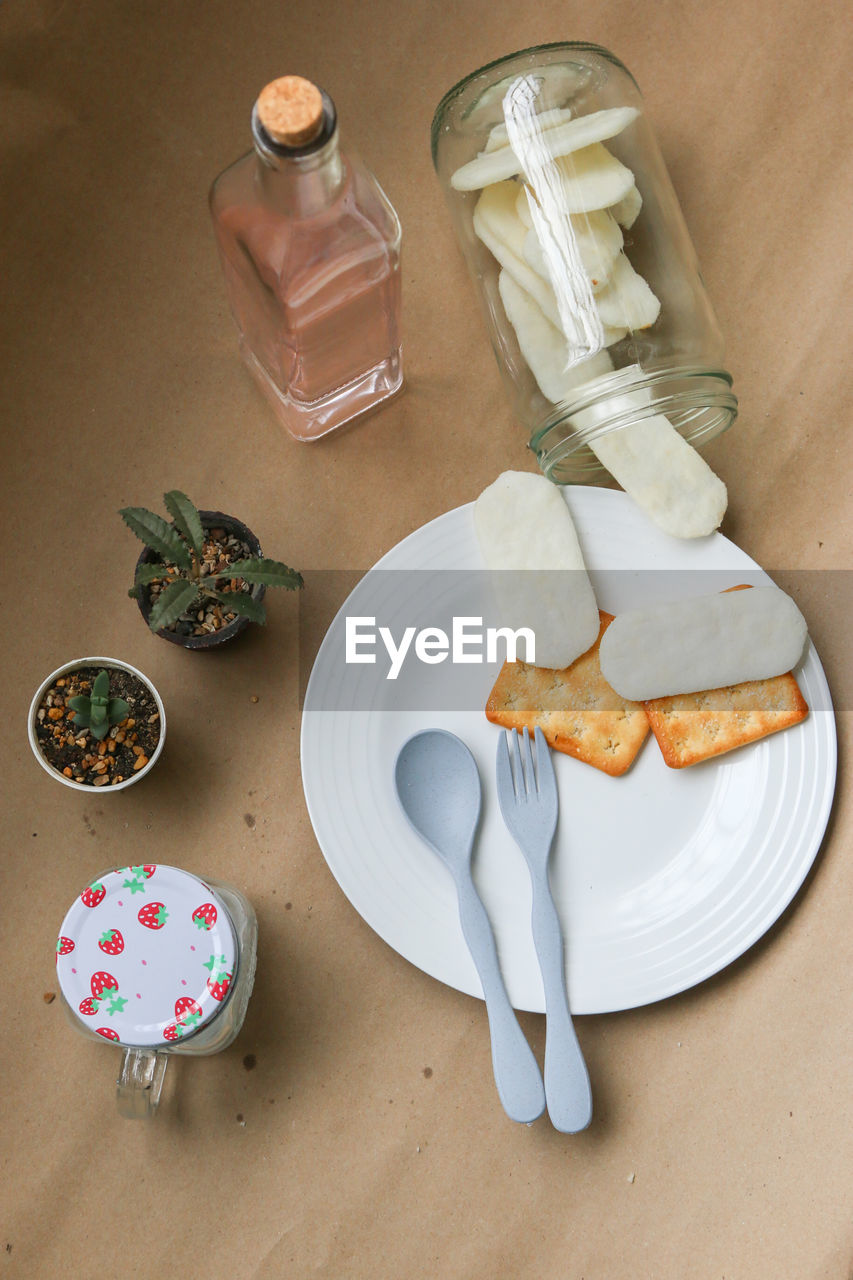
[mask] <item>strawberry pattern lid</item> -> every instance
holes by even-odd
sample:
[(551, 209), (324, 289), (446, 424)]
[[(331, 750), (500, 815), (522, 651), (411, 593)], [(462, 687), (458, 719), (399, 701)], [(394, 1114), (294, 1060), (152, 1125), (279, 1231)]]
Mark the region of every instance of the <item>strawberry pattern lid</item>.
[(228, 911), (215, 892), (200, 879), (172, 866), (146, 864), (109, 871), (90, 884), (74, 902), (62, 922), (56, 949), (57, 975), (64, 998), (83, 1025), (109, 1040), (133, 1047), (166, 1047), (206, 1026), (222, 1008), (236, 974), (237, 942)]

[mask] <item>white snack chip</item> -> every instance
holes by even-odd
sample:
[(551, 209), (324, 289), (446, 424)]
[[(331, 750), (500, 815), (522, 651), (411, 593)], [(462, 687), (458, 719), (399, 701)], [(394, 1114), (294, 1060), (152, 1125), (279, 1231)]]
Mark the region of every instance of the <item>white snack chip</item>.
[(603, 323), (613, 327), (623, 326), (632, 331), (648, 328), (657, 320), (660, 310), (660, 302), (647, 283), (634, 269), (624, 253), (620, 253), (615, 259), (605, 286), (596, 293), (596, 302), (599, 314)]
[[(572, 111), (567, 108), (552, 108), (539, 112), (535, 118), (536, 127), (544, 132), (558, 125), (567, 123), (573, 118)], [(490, 131), (484, 147), (484, 154), (490, 153), (505, 147), (509, 146), (509, 137), (506, 123), (502, 121), (494, 126)]]
[(600, 645), (600, 666), (605, 679), (623, 697), (638, 701), (719, 688), (771, 678), (790, 671), (800, 660), (807, 635), (806, 621), (792, 598), (773, 584), (682, 600), (622, 613), (611, 623)]
[[(727, 487), (692, 445), (687, 442), (663, 415), (653, 415), (590, 440), (590, 447), (601, 463), (657, 526), (673, 537), (690, 538), (707, 536), (719, 527), (727, 507)], [(648, 396), (641, 390), (628, 393), (622, 398), (627, 404), (633, 398)]]
[[(525, 255), (525, 243), (527, 232), (517, 213), (515, 183), (505, 182), (491, 186), (481, 194), (473, 213), (473, 226), (477, 235), (504, 270), (537, 305), (539, 311), (561, 332), (560, 306), (550, 280), (539, 274), (527, 261)], [(600, 328), (601, 345), (609, 346), (622, 338), (627, 331), (623, 325), (613, 326), (601, 321), (596, 310), (595, 322)], [(566, 305), (573, 306), (573, 294), (570, 280), (561, 280), (561, 291)]]
[(507, 316), (515, 331), (521, 352), (544, 396), (555, 404), (569, 397), (583, 384), (612, 372), (613, 365), (606, 351), (602, 351), (568, 368), (568, 346), (563, 334), (549, 321), (536, 302), (506, 271), (501, 270), (498, 281), (499, 293)]
[(635, 184), (624, 197), (615, 205), (609, 211), (620, 226), (627, 230), (632, 227), (642, 209), (642, 198)]
[(617, 204), (628, 195), (634, 185), (634, 174), (600, 143), (596, 143), (560, 158), (552, 165), (544, 166), (530, 175), (529, 179), (541, 204), (547, 208), (550, 199), (554, 208), (574, 215), (606, 209)]
[(473, 216), (474, 231), (500, 264), (537, 303), (552, 324), (559, 326), (560, 322), (557, 302), (550, 283), (529, 266), (524, 257), (525, 228), (516, 211), (517, 190), (515, 184), (507, 182), (491, 186), (479, 197)]
[(560, 490), (543, 476), (524, 472), (507, 471), (484, 490), (473, 506), (476, 534), (487, 568), (497, 572), (496, 583), (502, 626), (531, 628), (535, 635), (535, 666), (563, 669), (591, 647), (599, 633), (598, 609), (569, 510)]
[[(639, 115), (635, 108), (619, 107), (603, 110), (546, 128), (539, 124), (539, 117), (532, 113), (523, 123), (523, 141), (533, 148), (545, 151), (554, 160), (616, 136)], [(520, 158), (508, 143), (493, 149), (487, 149), (473, 160), (460, 167), (451, 177), (451, 185), (457, 190), (468, 191), (481, 189), (489, 185), (515, 176), (524, 170), (524, 156)]]
[[(623, 239), (618, 223), (607, 212), (598, 211), (584, 215), (565, 215), (569, 229), (554, 233), (554, 239), (559, 234), (572, 234), (581, 263), (589, 278), (594, 292), (600, 290), (606, 283), (621, 252)], [(537, 233), (529, 228), (522, 244), (522, 252), (529, 266), (544, 278), (551, 280), (555, 262), (553, 254), (546, 256)], [(528, 197), (526, 189), (522, 187), (521, 196), (529, 218)], [(522, 201), (517, 200), (516, 207), (519, 216), (524, 223), (521, 213)]]

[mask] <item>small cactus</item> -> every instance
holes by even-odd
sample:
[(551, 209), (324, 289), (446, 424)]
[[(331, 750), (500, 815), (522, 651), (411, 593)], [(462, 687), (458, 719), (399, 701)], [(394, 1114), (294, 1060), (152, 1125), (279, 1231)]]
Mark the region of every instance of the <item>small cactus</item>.
[(110, 727), (123, 721), (129, 714), (129, 704), (123, 699), (109, 697), (109, 677), (106, 670), (101, 670), (93, 682), (91, 695), (80, 695), (68, 699), (68, 705), (75, 713), (73, 720), (78, 727), (87, 728), (93, 737), (99, 741), (104, 739)]

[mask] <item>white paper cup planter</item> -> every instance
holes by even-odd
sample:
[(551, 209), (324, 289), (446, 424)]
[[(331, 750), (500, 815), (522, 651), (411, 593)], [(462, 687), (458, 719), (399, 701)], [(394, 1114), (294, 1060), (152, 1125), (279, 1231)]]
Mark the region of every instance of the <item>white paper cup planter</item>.
[(75, 899), (62, 921), (56, 946), (57, 975), (64, 1005), (74, 1028), (101, 1044), (113, 1044), (124, 1050), (116, 1093), (120, 1112), (129, 1119), (151, 1116), (158, 1106), (164, 1076), (170, 1055), (200, 1056), (221, 1052), (236, 1038), (242, 1026), (254, 982), (258, 926), (253, 908), (243, 894), (232, 886), (167, 865), (145, 864), (112, 869), (98, 877)]
[[(154, 684), (140, 671), (128, 663), (111, 657), (91, 656), (71, 661), (56, 669), (40, 685), (31, 702), (28, 719), (28, 736), (35, 758), (51, 777), (70, 788), (90, 794), (95, 790), (106, 793), (122, 790), (146, 777), (158, 760), (165, 742), (166, 720), (164, 704)], [(54, 706), (43, 705), (58, 681), (67, 681), (77, 672), (88, 672), (89, 691), (99, 671), (113, 672), (129, 678), (144, 694), (135, 696), (126, 679), (121, 679), (118, 691), (114, 679), (110, 683), (110, 699), (127, 694), (128, 709), (123, 721), (110, 724), (103, 738), (99, 740), (73, 720), (72, 709), (66, 703), (68, 684), (63, 684), (53, 697)], [(58, 744), (52, 730), (61, 726), (65, 730), (63, 741), (68, 753), (67, 773), (47, 759), (43, 746)], [(148, 754), (135, 752), (129, 739), (141, 732), (153, 734), (156, 725), (157, 741)], [(127, 755), (127, 768), (119, 775), (110, 762)], [(144, 719), (145, 724), (127, 726), (127, 720)], [(138, 717), (133, 714), (134, 710), (142, 710), (144, 714)], [(84, 767), (81, 761), (85, 759), (93, 761)]]

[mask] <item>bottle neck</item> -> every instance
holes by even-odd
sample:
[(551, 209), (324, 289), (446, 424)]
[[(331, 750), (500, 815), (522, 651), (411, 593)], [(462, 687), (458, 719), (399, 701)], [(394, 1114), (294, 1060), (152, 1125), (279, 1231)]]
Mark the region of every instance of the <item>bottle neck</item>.
[(289, 148), (273, 141), (260, 123), (256, 107), (252, 116), (252, 131), (255, 150), (258, 157), (257, 178), (266, 202), (290, 218), (306, 218), (320, 213), (331, 205), (339, 194), (344, 183), (345, 171), (343, 157), (340, 151), (336, 116), (333, 104), (324, 93), (324, 119), (318, 138), (303, 148)]

